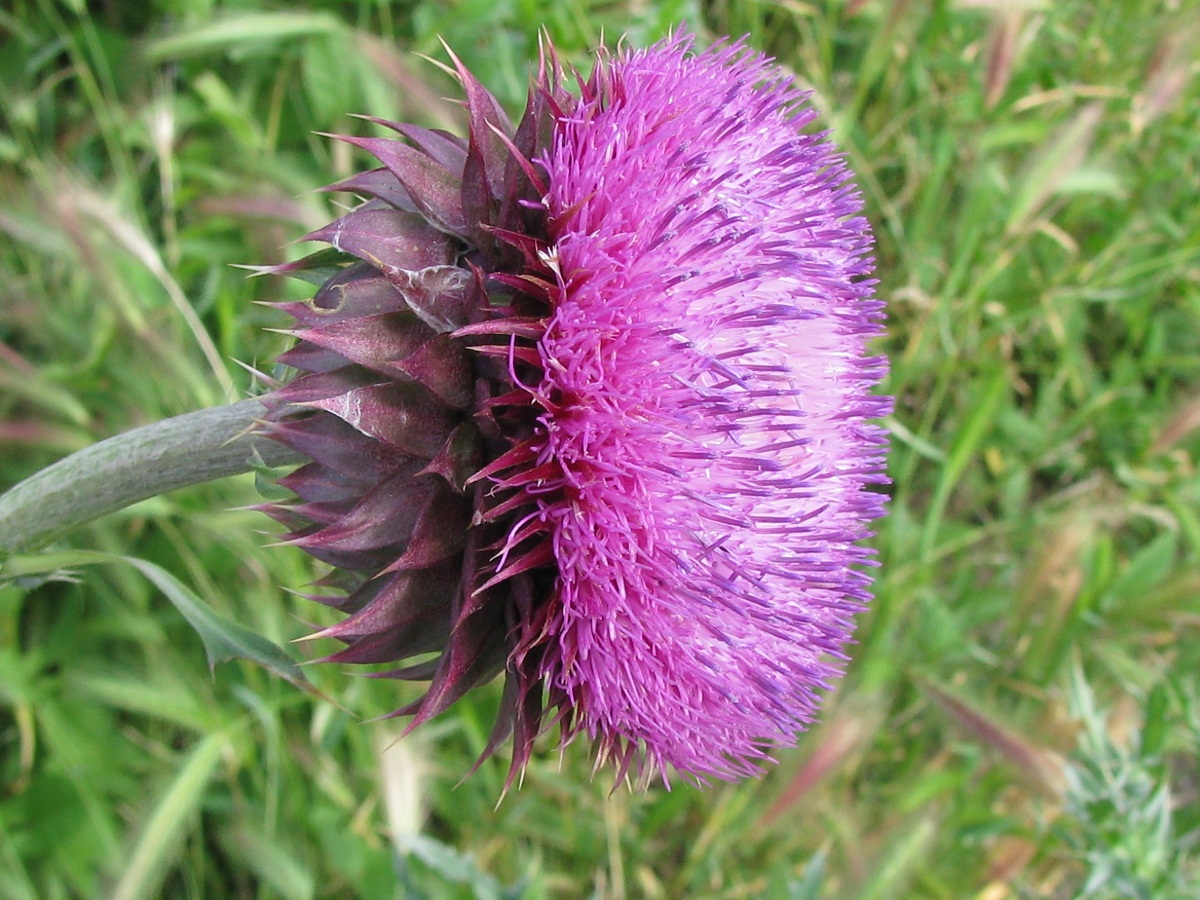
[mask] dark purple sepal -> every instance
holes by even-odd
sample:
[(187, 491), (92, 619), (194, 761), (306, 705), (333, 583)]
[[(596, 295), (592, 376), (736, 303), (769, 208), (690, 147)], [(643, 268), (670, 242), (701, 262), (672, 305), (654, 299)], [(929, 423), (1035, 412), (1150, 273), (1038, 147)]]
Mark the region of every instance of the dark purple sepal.
[(355, 498), (348, 501), (314, 502), (299, 504), (290, 508), (304, 516), (306, 521), (305, 526), (295, 530), (282, 542), (289, 543), (294, 539), (303, 538), (318, 533), (327, 526), (334, 524), (351, 511), (356, 504)]
[(336, 274), (351, 257), (347, 254), (334, 248), (324, 248), (299, 259), (271, 266), (238, 266), (252, 272), (254, 276), (269, 275), (293, 277), (311, 284), (321, 285)]
[(409, 308), (403, 296), (374, 266), (364, 262), (357, 262), (340, 271), (326, 282), (311, 300), (280, 303), (275, 306), (290, 315), (302, 326), (311, 328), (334, 324), (360, 317), (402, 312)]
[(292, 506), (287, 504), (263, 503), (248, 507), (263, 513), (293, 533), (298, 533), (313, 526), (311, 520), (307, 519), (299, 507)]
[(468, 233), (468, 240), (490, 260), (494, 258), (496, 249), (494, 240), (482, 223), (496, 221), (499, 211), (499, 201), (491, 192), (481, 155), (472, 141), (472, 149), (465, 166), (461, 188), (462, 206), (468, 222), (472, 223)]
[(411, 376), (398, 362), (410, 356), (435, 337), (436, 333), (422, 322), (410, 311), (352, 318), (315, 328), (299, 329), (293, 332), (301, 342), (298, 347), (309, 344), (323, 348), (343, 358), (342, 365), (347, 360), (384, 374), (407, 379)]
[[(452, 622), (449, 614), (452, 596), (459, 590), (460, 565), (456, 559), (432, 567), (397, 573), (387, 578), (383, 588), (367, 603), (349, 617), (316, 633), (313, 637), (331, 637), (346, 641), (356, 640), (416, 623), (424, 624), (440, 633), (443, 641), (450, 633)], [(390, 660), (401, 660), (436, 647), (424, 647), (424, 638), (417, 637), (409, 647), (401, 637)]]
[(435, 674), (439, 660), (434, 658), (419, 663), (380, 672), (367, 673), (366, 677), (391, 679), (409, 681), (429, 681)]
[(354, 551), (346, 551), (323, 547), (305, 548), (305, 552), (320, 561), (332, 567), (339, 569), (363, 571), (377, 571), (387, 564), (394, 554), (394, 550), (386, 548), (376, 550)]
[[(513, 273), (523, 267), (527, 269), (534, 268), (540, 269), (545, 265), (540, 261), (539, 253), (547, 250), (547, 245), (540, 238), (518, 232), (510, 229), (490, 226), (481, 226), (494, 241), (520, 252), (520, 258), (510, 267)], [(497, 268), (489, 272), (489, 278), (493, 278), (502, 271)]]
[(421, 214), (440, 230), (464, 238), (468, 237), (470, 233), (463, 207), (460, 178), (430, 157), (403, 142), (385, 139), (330, 135), (345, 142), (362, 148), (382, 162), (395, 176)]
[(357, 389), (384, 382), (385, 377), (364, 367), (348, 364), (344, 359), (342, 368), (330, 371), (319, 371), (298, 376), (292, 381), (272, 395), (274, 399), (286, 404), (309, 405), (315, 401), (327, 399)]
[(539, 441), (528, 439), (513, 446), (470, 475), (465, 484), (473, 485), (493, 478), (496, 474), (512, 468), (519, 467), (524, 468), (538, 456)]
[(364, 434), (382, 441), (403, 452), (424, 459), (433, 459), (444, 444), (456, 425), (455, 414), (441, 403), (424, 387), (415, 383), (383, 383), (355, 389), (338, 395), (304, 404), (334, 414)]
[(425, 342), (414, 351), (395, 361), (392, 366), (401, 373), (421, 383), (447, 405), (459, 410), (469, 410), (474, 399), (471, 363), (466, 349), (461, 342), (453, 340), (449, 334), (442, 333)]
[(341, 356), (324, 348), (308, 343), (298, 343), (276, 357), (277, 362), (306, 373), (317, 374), (332, 372), (345, 367), (347, 360)]
[(438, 453), (420, 473), (440, 476), (456, 492), (460, 494), (466, 492), (467, 479), (482, 466), (484, 451), (479, 430), (472, 422), (464, 422), (457, 426)]
[(344, 649), (316, 660), (315, 662), (366, 665), (393, 662), (407, 651), (410, 655), (436, 650), (445, 639), (445, 629), (438, 612), (430, 610), (416, 620), (406, 622), (383, 631), (369, 634), (357, 639)]
[(417, 466), (413, 464), (372, 488), (358, 503), (316, 532), (300, 537), (294, 537), (285, 542), (307, 549), (325, 548), (343, 551), (364, 551), (402, 544), (411, 538), (421, 509), (436, 492), (436, 483), (429, 479), (413, 479)]
[[(498, 135), (513, 135), (513, 127), (499, 102), (474, 76), (453, 53), (448, 51), (465, 94), (465, 101), (468, 113), (468, 132), (469, 138), (467, 158), (463, 173), (464, 195), (473, 189), (468, 183), (472, 177), (469, 173), (474, 159), (478, 161), (485, 182), (482, 186), (490, 197), (498, 199), (504, 196), (505, 171), (508, 159), (508, 152), (505, 142)], [(490, 218), (481, 217), (473, 221), (494, 221)]]
[(412, 213), (421, 212), (408, 193), (390, 170), (385, 167), (381, 167), (356, 174), (320, 189), (327, 193), (342, 192), (351, 193), (381, 201), (397, 209)]
[(525, 363), (533, 367), (537, 367), (540, 361), (537, 349), (533, 347), (522, 346), (508, 347), (501, 345), (474, 345), (470, 349), (479, 356), (487, 356), (508, 363), (516, 361)]
[(454, 493), (443, 484), (439, 489), (431, 493), (417, 515), (408, 544), (401, 556), (382, 571), (380, 575), (399, 571), (424, 568), (459, 558), (466, 545), (466, 535), (470, 524), (472, 511), (470, 502), (464, 497)]
[(476, 594), (485, 595), (493, 588), (517, 575), (552, 566), (554, 562), (554, 551), (552, 538), (547, 537), (539, 543), (528, 549), (514, 555), (513, 559), (475, 590)]
[(501, 335), (505, 337), (514, 336), (535, 339), (541, 338), (546, 332), (546, 320), (542, 318), (526, 317), (528, 318), (506, 317), (492, 320), (487, 320), (463, 327), (454, 333), (455, 338)]
[[(530, 652), (519, 657), (511, 650), (506, 664), (504, 689), (492, 732), (485, 747), (470, 772), (476, 771), (483, 761), (492, 756), (503, 742), (511, 736), (512, 742), (510, 765), (504, 788), (506, 792), (522, 774), (531, 756), (534, 742), (542, 730), (543, 702), (543, 685), (537, 670), (542, 654), (542, 648), (533, 648)], [(510, 637), (519, 633), (535, 610), (537, 590), (530, 575), (519, 575), (510, 582), (506, 616), (507, 632)]]
[(499, 610), (483, 609), (454, 626), (427, 693), (416, 708), (410, 712), (398, 711), (395, 715), (414, 715), (405, 729), (406, 733), (444, 711), (473, 688), (490, 680), (503, 670), (508, 648), (502, 638), (502, 616)]
[(457, 266), (439, 266), (414, 271), (384, 265), (379, 266), (380, 271), (404, 298), (409, 308), (424, 322), (437, 332), (453, 332), (470, 321), (472, 310), (479, 301), (469, 272)]
[(332, 414), (317, 413), (268, 423), (265, 429), (266, 434), (335, 472), (376, 482), (388, 476), (411, 460), (409, 455), (377, 440), (373, 440)]
[(418, 215), (391, 208), (364, 208), (351, 212), (320, 229), (309, 233), (304, 239), (329, 243), (338, 250), (355, 256), (377, 267), (385, 266), (410, 270), (446, 265), (453, 261), (456, 251), (444, 235)]
[(516, 275), (504, 273), (493, 273), (492, 280), (500, 283), (515, 290), (532, 296), (551, 304), (561, 293), (561, 288), (556, 284), (533, 274), (522, 274)]
[(279, 479), (277, 483), (295, 494), (305, 503), (329, 503), (346, 502), (362, 496), (374, 482), (357, 474), (343, 474), (318, 463), (308, 463)]
[(460, 179), (467, 154), (466, 143), (460, 138), (444, 131), (429, 129), (409, 123), (401, 123), (371, 116), (363, 116), (362, 118), (396, 132), (407, 138), (419, 149)]

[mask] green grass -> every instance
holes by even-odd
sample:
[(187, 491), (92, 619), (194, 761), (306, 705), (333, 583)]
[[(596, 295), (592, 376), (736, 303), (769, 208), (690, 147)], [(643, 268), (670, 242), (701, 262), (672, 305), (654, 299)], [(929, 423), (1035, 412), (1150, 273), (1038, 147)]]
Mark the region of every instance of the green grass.
[[(5, 487), (76, 448), (134, 425), (244, 395), (252, 380), (234, 361), (266, 365), (282, 349), (281, 316), (251, 301), (292, 296), (293, 285), (246, 279), (230, 264), (281, 261), (299, 235), (334, 216), (330, 198), (310, 191), (350, 172), (356, 161), (317, 132), (365, 129), (351, 112), (451, 125), (453, 87), (415, 54), (439, 57), (439, 33), (510, 107), (520, 103), (540, 26), (580, 66), (602, 38), (648, 42), (685, 17), (705, 36), (740, 32), (796, 70), (847, 150), (878, 232), (879, 294), (889, 302), (894, 413), (891, 516), (881, 524), (878, 599), (861, 623), (852, 668), (814, 729), (760, 782), (631, 795), (592, 780), (585, 746), (544, 754), (498, 808), (505, 766), (496, 760), (458, 784), (485, 742), (498, 691), (484, 689), (401, 743), (397, 722), (367, 722), (412, 698), (408, 688), (308, 666), (313, 693), (243, 660), (207, 668), (203, 642), (159, 589), (129, 565), (88, 566), (0, 585), (0, 897), (388, 898), (392, 897), (1155, 898), (1199, 896), (1200, 752), (1200, 132), (1194, 4), (1137, 0), (1057, 3), (557, 2), (553, 0), (268, 3), (261, 0), (14, 0), (0, 14), (0, 482)], [(270, 542), (248, 477), (174, 493), (85, 528), (60, 546), (142, 558), (169, 572), (223, 616), (284, 645), (324, 612), (290, 595), (313, 576), (307, 559)]]

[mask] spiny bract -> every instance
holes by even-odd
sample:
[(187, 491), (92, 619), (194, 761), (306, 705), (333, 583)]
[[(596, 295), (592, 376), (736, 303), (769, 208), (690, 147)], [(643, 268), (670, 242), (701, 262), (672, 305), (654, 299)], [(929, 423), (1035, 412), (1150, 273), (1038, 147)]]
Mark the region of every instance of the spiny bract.
[[(432, 682), (424, 698), (396, 712), (424, 722), (503, 670), (507, 688), (487, 754), (513, 736), (512, 777), (522, 769), (550, 713), (565, 742), (583, 732), (621, 775), (741, 778), (811, 721), (869, 592), (863, 539), (882, 506), (884, 435), (869, 421), (886, 413), (888, 401), (872, 394), (886, 367), (865, 348), (880, 329), (882, 306), (872, 297), (870, 232), (844, 165), (830, 141), (807, 130), (815, 115), (785, 73), (738, 41), (696, 52), (692, 37), (681, 33), (645, 51), (602, 55), (577, 95), (568, 92), (552, 49), (544, 55), (517, 125), (456, 59), (469, 117), (468, 138), (384, 121), (401, 139), (344, 137), (383, 164), (331, 187), (367, 198), (365, 204), (309, 237), (334, 247), (275, 270), (325, 281), (311, 302), (286, 304), (298, 342), (281, 360), (301, 373), (271, 393), (270, 434), (313, 460), (282, 481), (299, 499), (267, 509), (291, 529), (289, 540), (335, 568), (326, 582), (347, 592), (325, 600), (349, 616), (321, 633), (348, 644), (329, 661), (400, 664), (389, 675)], [(433, 660), (403, 665), (434, 650)]]

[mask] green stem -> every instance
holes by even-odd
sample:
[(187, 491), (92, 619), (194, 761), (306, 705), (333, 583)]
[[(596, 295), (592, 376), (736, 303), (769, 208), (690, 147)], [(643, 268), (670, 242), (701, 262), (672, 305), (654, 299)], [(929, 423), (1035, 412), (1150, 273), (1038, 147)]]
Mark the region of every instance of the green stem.
[(267, 410), (259, 400), (250, 400), (185, 414), (109, 438), (77, 452), (26, 479), (0, 497), (0, 554), (36, 550), (76, 527), (137, 502), (179, 488), (249, 471), (258, 465), (277, 466), (301, 461), (300, 455), (262, 435), (256, 425)]

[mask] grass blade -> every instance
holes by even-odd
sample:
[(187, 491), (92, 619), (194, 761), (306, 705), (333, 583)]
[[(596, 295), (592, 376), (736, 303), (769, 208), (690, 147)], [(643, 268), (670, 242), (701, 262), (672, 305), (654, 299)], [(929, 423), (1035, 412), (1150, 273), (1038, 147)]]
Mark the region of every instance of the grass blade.
[(218, 615), (190, 589), (163, 568), (143, 559), (95, 551), (79, 550), (12, 558), (5, 562), (2, 572), (7, 579), (46, 574), (83, 565), (114, 563), (132, 566), (158, 587), (198, 633), (204, 644), (210, 669), (223, 662), (236, 658), (246, 659), (257, 664), (301, 688), (310, 689), (310, 684), (293, 659), (278, 645), (247, 629)]
[(161, 884), (189, 824), (195, 817), (203, 799), (204, 792), (227, 746), (227, 736), (217, 733), (204, 738), (191, 752), (175, 779), (145, 822), (127, 866), (111, 895), (112, 900), (146, 900), (160, 896)]

